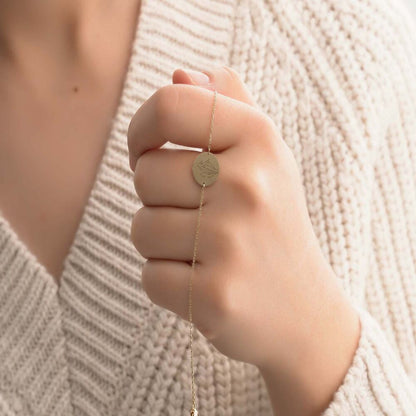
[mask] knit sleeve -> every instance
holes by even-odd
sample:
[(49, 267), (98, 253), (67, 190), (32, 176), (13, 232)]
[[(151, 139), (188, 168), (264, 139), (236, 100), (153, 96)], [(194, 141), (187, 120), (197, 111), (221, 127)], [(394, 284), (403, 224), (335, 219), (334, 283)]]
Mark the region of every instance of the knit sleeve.
[[(379, 133), (368, 142), (371, 166), (372, 187), (359, 198), (370, 208), (363, 230), (368, 224), (368, 238), (363, 237), (361, 249), (367, 254), (367, 267), (362, 269), (361, 277), (364, 288), (364, 294), (361, 299), (354, 299), (354, 306), (359, 314), (361, 325), (360, 339), (350, 367), (322, 416), (383, 416), (416, 416), (416, 176), (416, 115), (415, 100), (416, 41), (414, 35), (415, 23), (411, 21), (404, 8), (389, 1), (371, 2), (362, 2), (362, 13), (372, 12), (365, 31), (364, 41), (354, 49), (354, 56), (372, 51), (372, 58), (368, 66), (362, 68), (369, 95), (373, 97), (375, 120)], [(364, 33), (364, 29), (354, 20), (354, 28)]]
[(341, 385), (336, 392), (328, 408), (323, 412), (322, 416), (366, 416), (403, 415), (407, 416), (416, 415), (416, 385), (407, 374), (404, 369), (401, 361), (391, 346), (379, 325), (366, 309), (360, 307), (356, 307), (361, 319), (361, 333), (359, 343), (351, 365)]
[(25, 392), (23, 392), (22, 388), (14, 383), (11, 376), (9, 372), (3, 368), (0, 371), (0, 416), (31, 416), (34, 414), (27, 401), (25, 397)]
[(309, 213), (323, 251), (360, 316), (361, 334), (351, 364), (322, 416), (416, 416), (416, 47), (415, 24), (398, 0), (320, 0), (283, 2), (264, 0), (264, 10), (253, 0), (250, 4), (251, 19), (241, 19), (242, 24), (248, 21), (254, 28), (239, 44), (249, 57), (267, 43), (265, 56), (258, 54), (256, 63), (267, 76), (267, 82), (247, 76), (255, 92), (258, 83), (267, 94), (257, 93), (259, 106), (269, 112), (294, 154), (303, 178)]
[(17, 414), (14, 410), (12, 404), (8, 402), (4, 396), (3, 396), (0, 391), (0, 415), (3, 416), (17, 416)]

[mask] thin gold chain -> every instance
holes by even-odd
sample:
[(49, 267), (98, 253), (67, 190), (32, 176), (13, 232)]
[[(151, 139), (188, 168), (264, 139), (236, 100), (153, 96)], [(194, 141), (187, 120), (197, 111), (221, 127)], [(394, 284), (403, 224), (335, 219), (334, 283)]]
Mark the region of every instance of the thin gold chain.
[[(204, 192), (206, 185), (204, 181), (201, 188), (201, 192), (199, 208), (197, 224), (194, 243), (193, 260), (192, 259), (191, 275), (189, 281), (189, 300), (188, 304), (189, 318), (189, 343), (191, 362), (191, 382), (192, 400), (191, 415), (195, 416), (196, 406), (195, 381), (194, 373), (193, 350), (193, 335), (194, 325), (192, 319), (192, 286), (197, 250), (199, 235), (200, 222), (202, 211)], [(211, 115), (208, 149), (208, 153), (210, 153), (212, 139), (212, 135), (214, 115), (216, 104), (217, 92), (218, 91), (214, 90), (214, 102)]]

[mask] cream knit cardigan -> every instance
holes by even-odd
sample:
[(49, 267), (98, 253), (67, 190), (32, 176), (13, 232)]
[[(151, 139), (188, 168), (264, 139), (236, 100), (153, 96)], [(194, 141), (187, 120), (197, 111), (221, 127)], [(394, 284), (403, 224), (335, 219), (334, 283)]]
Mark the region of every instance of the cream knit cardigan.
[[(80, 224), (65, 263), (60, 286), (19, 239), (5, 218), (0, 217), (0, 416), (187, 415), (190, 403), (190, 377), (187, 322), (150, 302), (141, 286), (140, 277), (144, 260), (131, 244), (129, 233), (133, 215), (140, 207), (129, 168), (126, 132), (131, 116), (159, 87), (170, 83), (174, 68), (208, 69), (217, 65), (229, 65), (239, 72), (262, 110), (272, 117), (297, 159), (314, 228), (326, 256), (361, 316), (362, 330), (353, 362), (323, 416), (366, 415), (416, 415), (416, 42), (413, 23), (396, 0), (162, 0), (143, 0), (139, 21), (121, 99), (109, 135), (107, 146)], [(224, 357), (197, 332), (195, 339), (195, 356), (197, 397), (201, 416), (226, 415), (269, 416), (273, 414), (263, 381), (256, 367)]]

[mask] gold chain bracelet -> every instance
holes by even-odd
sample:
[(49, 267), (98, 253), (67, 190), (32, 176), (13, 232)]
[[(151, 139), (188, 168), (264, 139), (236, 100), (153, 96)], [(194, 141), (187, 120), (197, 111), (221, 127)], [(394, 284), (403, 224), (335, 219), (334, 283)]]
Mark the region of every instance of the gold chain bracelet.
[(188, 304), (189, 312), (189, 341), (191, 369), (191, 381), (192, 403), (190, 414), (192, 416), (198, 416), (196, 402), (193, 355), (193, 335), (194, 325), (192, 319), (192, 285), (195, 265), (200, 224), (205, 187), (210, 185), (216, 181), (219, 173), (219, 164), (217, 159), (214, 154), (210, 152), (211, 146), (214, 115), (216, 105), (217, 91), (214, 89), (214, 103), (212, 109), (210, 128), (209, 136), (208, 151), (206, 152), (200, 152), (193, 162), (192, 171), (195, 181), (202, 186), (199, 207), (197, 225), (195, 234), (193, 258), (189, 283), (189, 300)]

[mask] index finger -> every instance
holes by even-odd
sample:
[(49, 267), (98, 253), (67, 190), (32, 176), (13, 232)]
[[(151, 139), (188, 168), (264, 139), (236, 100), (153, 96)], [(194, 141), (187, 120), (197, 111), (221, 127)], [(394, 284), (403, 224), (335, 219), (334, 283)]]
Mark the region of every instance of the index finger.
[[(130, 163), (130, 167), (134, 172), (137, 159), (147, 150), (161, 147), (168, 141), (184, 146), (208, 149), (209, 132), (214, 95), (214, 91), (199, 87), (186, 84), (172, 84), (160, 88), (137, 110), (130, 123), (127, 133)], [(221, 152), (236, 144), (252, 125), (253, 117), (265, 116), (257, 109), (245, 103), (217, 93), (216, 106), (213, 123), (213, 136), (211, 146), (211, 152)]]

